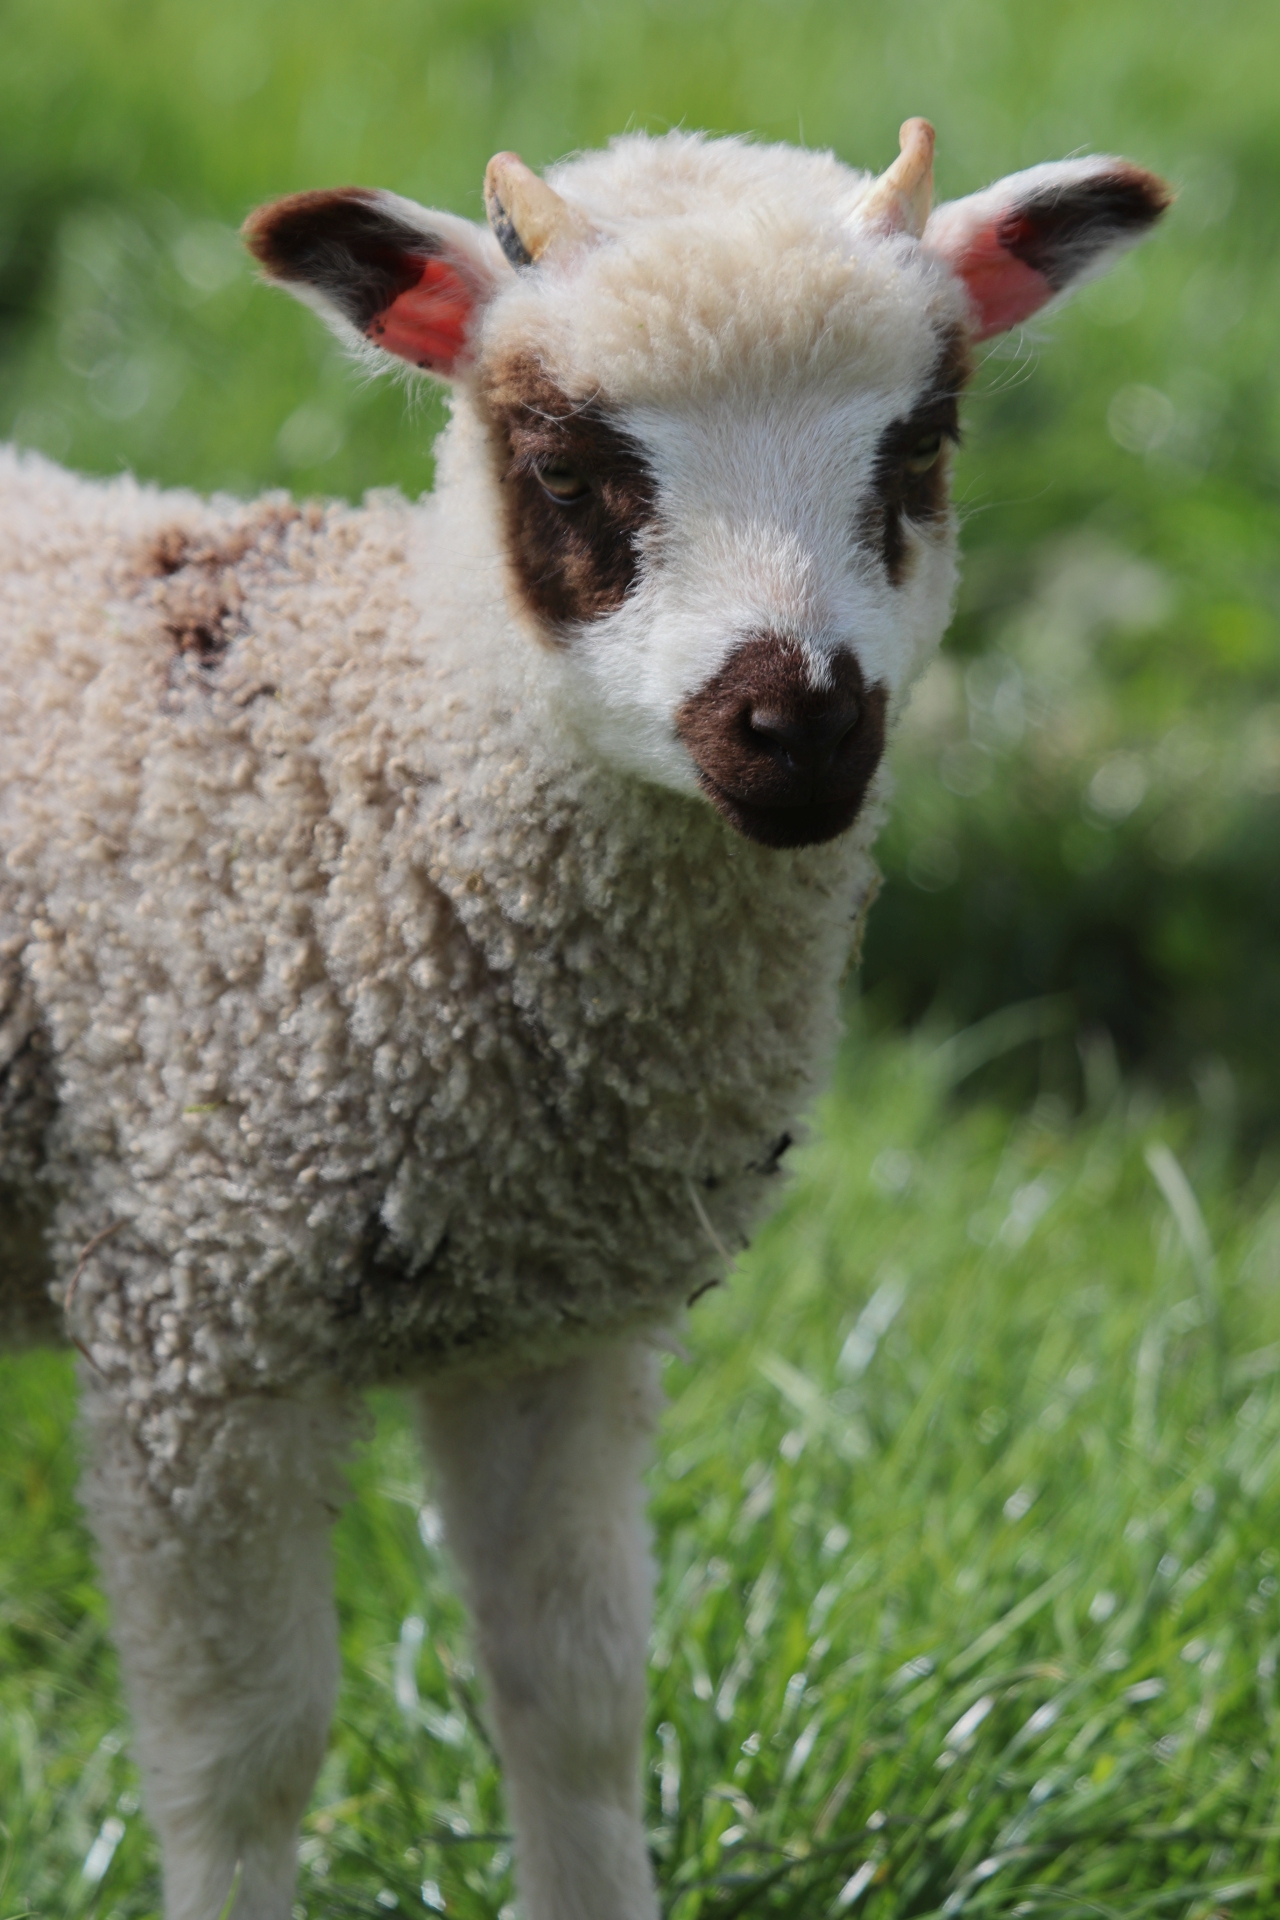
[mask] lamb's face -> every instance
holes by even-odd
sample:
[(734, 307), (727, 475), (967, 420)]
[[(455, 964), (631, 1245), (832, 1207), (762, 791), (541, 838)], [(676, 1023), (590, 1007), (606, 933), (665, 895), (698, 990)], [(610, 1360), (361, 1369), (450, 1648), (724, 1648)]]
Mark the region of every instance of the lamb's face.
[(481, 423), (492, 510), (515, 604), (546, 656), (562, 722), (601, 759), (668, 787), (705, 796), (740, 833), (778, 848), (830, 840), (854, 822), (883, 751), (886, 728), (947, 622), (956, 570), (948, 469), (971, 342), (1013, 326), (1141, 236), (1168, 202), (1163, 184), (1125, 162), (1097, 158), (1037, 168), (928, 214), (933, 130), (920, 120), (904, 125), (900, 159), (876, 182), (824, 155), (687, 136), (633, 137), (537, 178), (512, 155), (497, 156), (485, 180), (491, 230), (362, 188), (296, 196), (255, 213), (246, 236), (268, 272), (321, 310), (346, 337), (451, 380)]
[(472, 395), (488, 430), (513, 593), (536, 633), (556, 650), (553, 674), (565, 721), (604, 760), (674, 789), (703, 795), (745, 836), (786, 848), (834, 838), (853, 823), (883, 752), (887, 725), (947, 622), (955, 576), (949, 473), (971, 319), (962, 288), (899, 232), (855, 217), (868, 183), (825, 157), (677, 140), (628, 145), (574, 162), (553, 177), (575, 199), (580, 225), (491, 304), (481, 331)]
[(744, 835), (785, 848), (833, 838), (853, 823), (883, 752), (887, 723), (947, 624), (956, 566), (948, 471), (966, 362), (963, 333), (945, 324), (920, 330), (907, 364), (885, 369), (885, 356), (766, 378), (757, 369), (693, 394), (607, 400), (595, 384), (557, 380), (534, 351), (517, 346), (484, 358), (477, 396), (490, 433), (512, 589), (535, 632), (555, 648), (554, 680), (566, 723), (604, 760), (674, 789), (703, 794)]

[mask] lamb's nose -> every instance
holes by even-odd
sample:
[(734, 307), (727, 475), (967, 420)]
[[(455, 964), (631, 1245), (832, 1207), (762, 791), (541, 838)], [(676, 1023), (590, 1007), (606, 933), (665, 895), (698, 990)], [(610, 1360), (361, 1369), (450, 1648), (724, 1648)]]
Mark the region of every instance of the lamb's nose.
[(843, 745), (856, 728), (861, 716), (861, 702), (847, 696), (815, 714), (793, 715), (764, 704), (751, 708), (748, 723), (753, 739), (773, 756), (783, 760), (798, 772), (814, 774), (824, 771), (835, 761)]

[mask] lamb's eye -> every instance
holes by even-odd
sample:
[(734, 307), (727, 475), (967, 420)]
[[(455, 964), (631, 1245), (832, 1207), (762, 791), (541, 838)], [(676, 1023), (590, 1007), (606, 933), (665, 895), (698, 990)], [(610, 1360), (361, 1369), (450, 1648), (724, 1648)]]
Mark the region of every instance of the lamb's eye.
[(913, 475), (919, 475), (928, 471), (935, 465), (941, 454), (943, 443), (943, 436), (941, 432), (935, 432), (921, 438), (906, 455), (903, 463), (906, 471)]
[(555, 501), (562, 504), (570, 504), (584, 498), (590, 490), (588, 482), (580, 472), (567, 464), (553, 461), (537, 468), (537, 478), (544, 491)]

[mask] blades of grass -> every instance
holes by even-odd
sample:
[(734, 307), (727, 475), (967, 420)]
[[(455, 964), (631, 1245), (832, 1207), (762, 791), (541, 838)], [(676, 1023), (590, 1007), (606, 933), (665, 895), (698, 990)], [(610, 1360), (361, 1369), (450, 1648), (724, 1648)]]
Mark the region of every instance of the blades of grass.
[(231, 1920), (237, 1900), (242, 1879), (243, 1862), (237, 1860), (230, 1889), (217, 1920)]
[(1060, 1035), (1071, 1027), (1075, 1018), (1074, 1005), (1069, 995), (1059, 994), (1036, 997), (1009, 1005), (951, 1036), (935, 1048), (930, 1058), (943, 1084), (952, 1087), (986, 1065), (1022, 1045)]
[(870, 1438), (862, 1421), (840, 1416), (814, 1382), (778, 1354), (767, 1352), (757, 1357), (757, 1369), (796, 1409), (808, 1424), (829, 1439), (842, 1458), (851, 1463), (866, 1459), (873, 1449)]
[(1209, 1331), (1213, 1358), (1215, 1405), (1220, 1411), (1225, 1399), (1226, 1365), (1225, 1340), (1220, 1304), (1216, 1259), (1205, 1219), (1195, 1193), (1177, 1157), (1164, 1142), (1153, 1142), (1145, 1148), (1144, 1159), (1164, 1198), (1190, 1259), (1206, 1327)]
[(1074, 1563), (1068, 1563), (1013, 1607), (943, 1668), (943, 1678), (952, 1680), (962, 1677), (1044, 1608), (1069, 1586), (1076, 1577), (1077, 1570)]

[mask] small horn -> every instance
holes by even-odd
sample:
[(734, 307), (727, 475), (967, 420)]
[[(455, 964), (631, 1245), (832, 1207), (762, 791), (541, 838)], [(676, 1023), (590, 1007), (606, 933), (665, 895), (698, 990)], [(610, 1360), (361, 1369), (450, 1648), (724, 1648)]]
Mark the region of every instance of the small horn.
[(485, 173), (484, 198), (489, 223), (508, 260), (517, 268), (530, 266), (555, 247), (589, 240), (594, 232), (589, 222), (513, 152), (502, 152), (491, 158)]
[(904, 232), (918, 238), (922, 233), (929, 214), (932, 194), (932, 167), (935, 137), (933, 126), (923, 118), (915, 117), (904, 122), (900, 130), (900, 155), (874, 183), (857, 209), (858, 216), (863, 224), (887, 233)]

